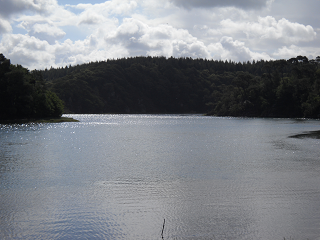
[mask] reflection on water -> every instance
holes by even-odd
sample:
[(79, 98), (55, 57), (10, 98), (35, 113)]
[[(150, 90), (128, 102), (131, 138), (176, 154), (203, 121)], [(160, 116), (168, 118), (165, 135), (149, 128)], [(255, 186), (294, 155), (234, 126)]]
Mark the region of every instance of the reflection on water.
[(0, 125), (0, 239), (161, 239), (161, 230), (165, 219), (164, 239), (281, 239), (285, 238), (304, 239), (316, 239), (320, 237), (320, 182), (319, 169), (320, 143), (318, 139), (307, 138), (303, 139), (289, 137), (309, 131), (319, 130), (319, 121), (311, 120), (219, 118), (194, 115), (71, 115), (81, 121), (76, 123), (9, 125)]
[(320, 131), (309, 131), (311, 132), (302, 133), (291, 136), (289, 137), (296, 138), (311, 138), (320, 139)]

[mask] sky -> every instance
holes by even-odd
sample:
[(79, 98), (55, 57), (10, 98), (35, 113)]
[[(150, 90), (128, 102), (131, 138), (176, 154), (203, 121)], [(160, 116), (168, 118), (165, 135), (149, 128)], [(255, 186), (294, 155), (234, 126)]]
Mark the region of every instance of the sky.
[(36, 69), (54, 68), (91, 62), (128, 57), (143, 56), (187, 57), (220, 60), (229, 60), (237, 62), (260, 60), (288, 59), (300, 55), (313, 59), (320, 55), (320, 0), (314, 0), (164, 0), (96, 0), (92, 1), (84, 0), (0, 0), (0, 52), (14, 64), (19, 64), (31, 70)]

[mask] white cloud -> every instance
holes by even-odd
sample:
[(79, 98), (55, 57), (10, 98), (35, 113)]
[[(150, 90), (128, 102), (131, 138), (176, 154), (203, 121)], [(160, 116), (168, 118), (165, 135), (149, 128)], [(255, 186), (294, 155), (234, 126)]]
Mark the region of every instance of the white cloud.
[(36, 0), (38, 1), (30, 0), (2, 0), (1, 2), (0, 15), (1, 16), (6, 18), (13, 14), (16, 14), (27, 10), (41, 13), (45, 13), (51, 11), (53, 6), (54, 6), (58, 5), (56, 0)]
[(268, 60), (273, 59), (267, 53), (263, 52), (264, 53), (255, 52), (251, 51), (248, 47), (246, 47), (244, 42), (241, 42), (237, 40), (233, 40), (233, 38), (231, 37), (226, 37), (226, 36), (221, 38), (220, 42), (215, 44), (211, 44), (208, 49), (213, 53), (213, 57), (218, 59), (227, 60), (232, 60), (237, 62), (240, 61), (257, 60), (264, 59)]
[(7, 21), (3, 19), (0, 19), (0, 34), (7, 33), (11, 32), (12, 30), (11, 24)]
[(306, 55), (306, 51), (294, 45), (288, 46), (290, 47), (285, 46), (277, 50), (274, 54), (274, 55), (285, 59), (289, 59), (296, 56), (301, 55), (305, 56)]
[(30, 37), (26, 35), (18, 34), (5, 34), (0, 45), (0, 52), (4, 53), (6, 57), (10, 58), (13, 63), (18, 63), (26, 67), (38, 66), (41, 67), (50, 63), (50, 60), (52, 57), (49, 50), (49, 45), (46, 41), (42, 41), (34, 37)]
[(245, 34), (247, 38), (252, 38), (262, 40), (277, 40), (283, 43), (294, 43), (310, 41), (314, 40), (316, 37), (316, 33), (310, 25), (306, 26), (298, 23), (293, 23), (283, 18), (278, 21), (270, 16), (265, 17), (259, 17), (257, 22), (242, 22), (244, 21), (237, 22), (227, 19), (221, 21), (222, 31), (229, 34), (241, 33)]
[(116, 45), (108, 45), (104, 44), (103, 49), (102, 47), (100, 39), (93, 35), (89, 36), (87, 39), (80, 41), (75, 41), (67, 40), (61, 43), (56, 41), (53, 45), (44, 40), (41, 40), (33, 36), (18, 34), (5, 34), (0, 44), (0, 51), (15, 64), (18, 63), (30, 69), (42, 69), (51, 67), (59, 67), (71, 64), (71, 65), (80, 64), (87, 62), (99, 60), (104, 60), (111, 58), (123, 57), (128, 56), (128, 51), (123, 47)]
[(94, 24), (92, 25), (98, 24), (104, 21), (104, 17), (100, 15), (99, 16), (96, 12), (92, 11), (88, 10), (90, 11), (86, 11), (80, 14), (79, 24)]
[(26, 29), (31, 28), (32, 25), (38, 23), (45, 23), (56, 24), (57, 26), (76, 25), (77, 23), (78, 16), (75, 14), (69, 11), (58, 5), (51, 5), (50, 10), (44, 14), (21, 14), (16, 18), (12, 19), (16, 22), (20, 23), (21, 27), (26, 28)]
[(198, 8), (219, 7), (237, 7), (247, 9), (254, 9), (259, 8), (266, 7), (268, 3), (273, 1), (263, 0), (214, 0), (216, 1), (208, 0), (171, 0), (172, 2), (178, 6), (181, 6), (189, 9), (192, 8)]
[(48, 43), (52, 44), (57, 40), (62, 38), (67, 34), (59, 28), (53, 25), (47, 24), (35, 24), (34, 26), (33, 24), (32, 30), (28, 33), (32, 36), (34, 36), (41, 40), (46, 40)]
[(30, 36), (34, 36), (40, 40), (45, 40), (52, 44), (57, 40), (62, 39), (67, 33), (63, 31), (62, 27), (67, 26), (76, 26), (79, 18), (73, 13), (56, 4), (55, 5), (55, 1), (51, 1), (52, 3), (49, 7), (45, 8), (49, 11), (44, 14), (22, 14), (12, 19), (12, 22), (18, 23), (17, 26), (27, 31)]
[(109, 16), (110, 15), (119, 15), (124, 16), (132, 14), (135, 9), (136, 9), (138, 5), (136, 1), (130, 0), (113, 0), (111, 1), (107, 1), (103, 3), (92, 5), (93, 4), (88, 4), (68, 5), (69, 6), (78, 9), (83, 10), (85, 14), (85, 12), (93, 12), (99, 15)]
[[(302, 18), (295, 14), (302, 5), (294, 1), (284, 0), (284, 3), (265, 0), (246, 1), (242, 0), (219, 0), (215, 1), (207, 0), (110, 0), (97, 4), (92, 4), (86, 0), (81, 4), (59, 6), (56, 0), (1, 0), (0, 15), (0, 51), (14, 63), (22, 64), (31, 69), (36, 68), (55, 67), (81, 63), (91, 61), (142, 55), (202, 58), (209, 58), (238, 61), (244, 61), (257, 59), (285, 58), (294, 55), (319, 56), (319, 37), (316, 33), (320, 27), (318, 14), (311, 17), (304, 17), (303, 23), (298, 20)], [(310, 6), (306, 3), (304, 12), (315, 12), (315, 7), (320, 6), (320, 2), (314, 1)]]
[(301, 47), (295, 45), (292, 45), (288, 46), (284, 46), (278, 49), (273, 55), (278, 58), (289, 59), (293, 57), (299, 56), (299, 55), (308, 57), (310, 59), (314, 59), (318, 56), (320, 56), (320, 49), (307, 48)]
[(196, 58), (207, 58), (210, 56), (204, 44), (191, 35), (187, 30), (180, 29), (176, 29), (171, 26), (164, 24), (155, 27), (149, 26), (136, 19), (129, 18), (131, 19), (124, 19), (123, 24), (114, 32), (106, 36), (106, 42), (111, 43), (121, 43), (122, 46), (126, 48), (131, 56), (138, 55), (147, 55), (174, 56), (178, 57), (183, 56), (190, 56)]

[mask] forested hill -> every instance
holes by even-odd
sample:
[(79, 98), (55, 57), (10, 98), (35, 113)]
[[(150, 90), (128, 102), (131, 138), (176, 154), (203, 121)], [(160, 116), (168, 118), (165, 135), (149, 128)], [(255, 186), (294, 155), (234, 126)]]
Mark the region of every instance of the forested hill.
[(20, 65), (12, 65), (9, 59), (6, 59), (4, 55), (0, 53), (0, 120), (34, 119), (53, 117), (60, 117), (63, 112), (63, 102), (58, 98), (56, 94), (46, 89), (41, 73), (38, 70), (30, 71)]
[(289, 60), (238, 62), (183, 58), (147, 57), (137, 57), (103, 61), (68, 67), (41, 71), (49, 89), (57, 94), (64, 101), (67, 111), (75, 113), (207, 113), (220, 116), (246, 116), (269, 117), (297, 117), (320, 118), (320, 56), (313, 60), (300, 56)]

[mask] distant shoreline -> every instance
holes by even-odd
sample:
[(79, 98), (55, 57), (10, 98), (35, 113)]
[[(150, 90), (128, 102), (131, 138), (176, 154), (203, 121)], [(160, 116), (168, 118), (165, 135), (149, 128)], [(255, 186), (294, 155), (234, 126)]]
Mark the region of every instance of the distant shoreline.
[(2, 120), (1, 119), (0, 124), (17, 124), (34, 123), (53, 123), (70, 122), (78, 122), (80, 121), (69, 117), (59, 117), (57, 118), (49, 118), (31, 119), (20, 119)]
[(318, 131), (311, 131), (300, 134), (298, 134), (290, 136), (290, 138), (309, 138), (320, 139), (320, 130)]

